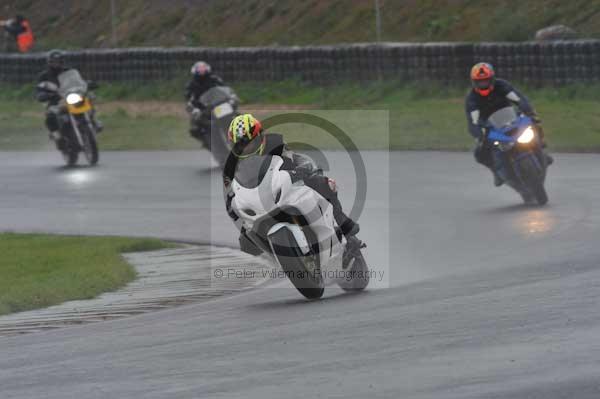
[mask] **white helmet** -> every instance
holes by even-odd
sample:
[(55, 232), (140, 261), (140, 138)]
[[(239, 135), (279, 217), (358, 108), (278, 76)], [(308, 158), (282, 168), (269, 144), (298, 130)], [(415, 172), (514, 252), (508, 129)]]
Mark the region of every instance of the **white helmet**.
[(191, 74), (196, 77), (203, 77), (211, 74), (211, 66), (207, 63), (203, 61), (199, 61), (195, 63), (194, 63), (191, 69)]

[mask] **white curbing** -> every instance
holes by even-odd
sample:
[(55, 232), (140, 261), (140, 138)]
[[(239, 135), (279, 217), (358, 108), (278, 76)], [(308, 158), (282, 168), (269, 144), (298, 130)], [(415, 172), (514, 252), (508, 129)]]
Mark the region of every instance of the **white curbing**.
[[(182, 248), (145, 252), (124, 254), (125, 259), (137, 270), (137, 279), (120, 290), (103, 294), (93, 299), (71, 301), (47, 308), (11, 314), (0, 317), (0, 336), (15, 335), (29, 333), (75, 325), (119, 318), (160, 310), (188, 303), (204, 301), (217, 297), (253, 288), (267, 280), (261, 271), (270, 268), (262, 258), (250, 256), (228, 248), (209, 246), (186, 245)], [(213, 278), (215, 269), (247, 271), (242, 278)]]

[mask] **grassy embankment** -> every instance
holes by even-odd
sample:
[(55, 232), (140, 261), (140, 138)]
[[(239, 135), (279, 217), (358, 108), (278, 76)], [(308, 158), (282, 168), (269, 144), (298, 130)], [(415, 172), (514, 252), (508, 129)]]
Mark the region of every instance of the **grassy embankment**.
[[(370, 0), (276, 0), (183, 1), (163, 0), (131, 0), (116, 2), (115, 18), (111, 19), (110, 2), (70, 2), (69, 7), (60, 5), (50, 8), (48, 0), (0, 1), (6, 18), (20, 12), (31, 20), (36, 37), (38, 50), (60, 47), (67, 48), (114, 47), (111, 31), (114, 22), (116, 30), (116, 47), (153, 46), (241, 46), (325, 44), (372, 41), (376, 39), (374, 2)], [(600, 37), (600, 25), (599, 0), (502, 0), (407, 0), (403, 1), (381, 1), (382, 41), (520, 41), (532, 38), (538, 29), (555, 24), (563, 24), (575, 28), (582, 37)]]
[[(264, 85), (248, 84), (234, 85), (249, 109), (268, 109), (270, 105), (285, 104), (323, 110), (389, 110), (389, 141), (381, 135), (369, 137), (370, 126), (384, 127), (380, 119), (357, 113), (347, 121), (339, 121), (346, 127), (362, 132), (357, 144), (366, 149), (390, 148), (396, 150), (414, 149), (463, 150), (470, 148), (472, 141), (467, 133), (463, 105), (465, 88), (447, 87), (436, 85), (408, 85), (395, 82), (375, 83), (364, 85), (344, 85), (322, 88), (291, 81)], [(101, 149), (106, 150), (161, 150), (198, 148), (198, 144), (189, 138), (181, 94), (182, 82), (164, 82), (156, 85), (141, 88), (131, 85), (106, 85), (98, 91), (99, 99), (98, 110), (106, 128), (100, 139)], [(570, 86), (556, 89), (524, 89), (535, 105), (544, 123), (551, 149), (561, 151), (600, 151), (600, 92), (597, 87)], [(49, 146), (42, 123), (42, 107), (31, 98), (32, 87), (15, 88), (2, 87), (0, 91), (0, 150), (40, 149)], [(294, 141), (310, 140), (310, 144), (325, 147), (329, 145), (324, 136), (298, 126), (279, 128)]]
[(45, 307), (76, 299), (90, 299), (102, 293), (116, 290), (135, 278), (135, 270), (121, 257), (121, 253), (154, 250), (172, 246), (173, 245), (154, 239), (140, 239), (116, 237), (88, 237), (56, 236), (33, 234), (0, 234), (0, 246), (2, 253), (0, 260), (0, 315), (15, 312)]

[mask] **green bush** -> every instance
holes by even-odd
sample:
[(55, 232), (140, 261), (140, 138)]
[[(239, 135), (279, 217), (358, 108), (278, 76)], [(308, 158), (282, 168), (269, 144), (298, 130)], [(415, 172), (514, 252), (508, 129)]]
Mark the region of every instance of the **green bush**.
[(483, 15), (481, 19), (481, 41), (498, 42), (506, 41), (511, 42), (527, 41), (533, 38), (537, 29), (532, 25), (529, 17), (520, 7), (514, 8), (508, 6), (504, 6), (495, 9), (490, 15)]

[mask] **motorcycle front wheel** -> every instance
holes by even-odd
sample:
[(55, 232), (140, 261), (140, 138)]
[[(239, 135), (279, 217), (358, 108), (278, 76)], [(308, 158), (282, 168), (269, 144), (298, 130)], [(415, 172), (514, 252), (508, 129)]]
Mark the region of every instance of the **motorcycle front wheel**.
[(545, 171), (540, 171), (538, 165), (534, 162), (533, 158), (522, 161), (520, 165), (522, 180), (534, 197), (539, 205), (546, 205), (549, 199), (544, 186)]
[(273, 251), (273, 253), (279, 262), (285, 274), (300, 293), (308, 299), (317, 299), (323, 296), (324, 290), (324, 284), (322, 276), (317, 264), (316, 258), (313, 254), (303, 255), (300, 250), (292, 233), (287, 228), (283, 228), (269, 236)]
[(99, 159), (99, 155), (97, 143), (95, 136), (92, 130), (86, 123), (80, 125), (79, 129), (82, 137), (83, 145), (83, 151), (87, 161), (90, 166), (96, 165)]

